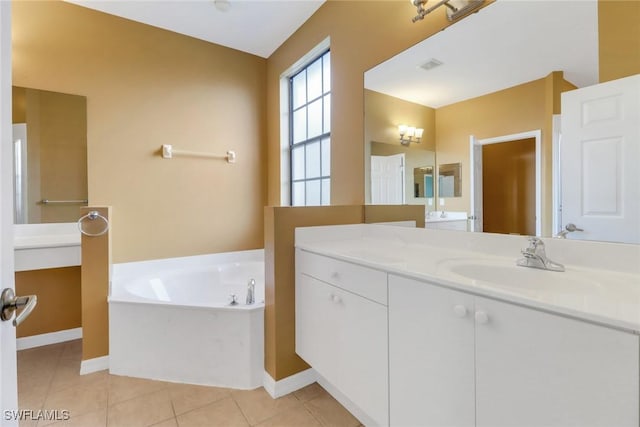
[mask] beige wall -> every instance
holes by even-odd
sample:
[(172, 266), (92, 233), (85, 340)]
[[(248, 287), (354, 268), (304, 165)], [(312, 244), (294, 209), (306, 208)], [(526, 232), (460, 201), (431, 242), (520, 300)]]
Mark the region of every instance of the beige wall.
[(265, 235), (265, 370), (277, 381), (307, 369), (308, 365), (295, 353), (295, 272), (293, 267), (295, 263), (294, 235), (296, 227), (345, 224), (414, 220), (418, 227), (424, 227), (424, 206), (374, 206), (352, 205), (346, 206), (296, 207), (264, 207)]
[[(426, 204), (426, 198), (413, 198), (413, 168), (418, 166), (435, 165), (435, 109), (399, 99), (394, 97), (370, 90), (364, 90), (364, 174), (365, 203), (371, 203), (370, 172), (370, 155), (389, 155), (401, 153), (405, 153), (406, 162), (405, 183), (406, 202), (410, 204)], [(401, 124), (409, 125), (425, 129), (420, 143), (411, 143), (409, 147), (402, 146), (399, 142), (398, 127)]]
[[(88, 142), (88, 189), (90, 205), (109, 204), (117, 212), (113, 225), (114, 263), (263, 247), (262, 209), (266, 199), (265, 133), (266, 59), (59, 1), (19, 1), (13, 4), (13, 76), (15, 85), (87, 96)], [(187, 158), (163, 160), (158, 152), (162, 144), (174, 144), (174, 148), (222, 154), (231, 149), (237, 151), (238, 163), (231, 165), (222, 161)]]
[(17, 337), (31, 336), (81, 327), (80, 288), (80, 267), (66, 267), (60, 268), (15, 272), (15, 279), (16, 295), (30, 295), (34, 294), (38, 296), (37, 307), (32, 313), (16, 330)]
[(468, 211), (470, 206), (469, 147), (469, 134), (481, 139), (503, 136), (541, 129), (542, 133), (542, 227), (543, 235), (549, 235), (551, 231), (551, 206), (552, 186), (551, 175), (552, 115), (559, 110), (560, 93), (572, 87), (562, 79), (562, 72), (554, 72), (544, 78), (469, 100), (436, 109), (436, 159), (438, 164), (462, 162), (462, 197), (445, 199), (445, 209), (455, 211)]
[(411, 148), (434, 151), (436, 147), (435, 136), (435, 109), (370, 90), (364, 90), (364, 129), (365, 141), (369, 142), (373, 141), (383, 143), (399, 145), (398, 125), (403, 124), (425, 129), (420, 144), (411, 143)]
[[(363, 126), (363, 72), (436, 32), (447, 24), (443, 10), (437, 11), (422, 22), (412, 25), (409, 21), (415, 10), (409, 2), (389, 1), (366, 2), (362, 1), (334, 1), (330, 0), (268, 59), (268, 183), (268, 202), (275, 205), (280, 204), (280, 137), (279, 78), (282, 73), (326, 37), (331, 36), (333, 90), (332, 129), (332, 176), (341, 186), (333, 186), (332, 203), (348, 203), (361, 202), (365, 197), (364, 166), (365, 140)], [(640, 1), (599, 0), (600, 77), (602, 81), (640, 72)], [(551, 111), (559, 114), (559, 93), (570, 88), (564, 81), (557, 91), (559, 78), (552, 74), (547, 80), (547, 87), (556, 99), (548, 99), (545, 104), (545, 117), (539, 127), (549, 132), (551, 128)], [(447, 205), (447, 209), (466, 210), (466, 201)], [(550, 187), (550, 167), (545, 172), (545, 186)], [(550, 143), (544, 146), (546, 156), (550, 155)], [(545, 223), (550, 221), (550, 212)]]
[[(82, 359), (87, 360), (109, 355), (109, 337), (108, 306), (107, 299), (109, 290), (111, 255), (111, 230), (99, 236), (92, 236), (82, 235), (81, 248), (82, 265), (81, 270), (81, 313), (83, 333), (83, 352)], [(83, 230), (91, 234), (98, 234), (104, 230), (104, 221), (98, 218), (94, 220), (87, 219), (82, 222)], [(96, 211), (110, 222), (114, 219), (110, 207), (92, 207), (80, 208), (80, 214), (84, 216), (91, 211)]]
[(599, 0), (598, 8), (599, 24), (599, 74), (600, 82), (604, 82), (640, 73), (640, 1), (634, 0)]
[(324, 39), (330, 36), (332, 71), (332, 131), (331, 169), (332, 181), (331, 204), (358, 204), (364, 202), (364, 72), (370, 68), (442, 29), (450, 24), (446, 18), (444, 8), (440, 8), (418, 23), (412, 24), (411, 19), (415, 14), (416, 8), (408, 1), (347, 1), (329, 0), (268, 59), (267, 76), (267, 100), (268, 122), (267, 132), (268, 150), (268, 202), (272, 205), (280, 205), (280, 80), (283, 73)]

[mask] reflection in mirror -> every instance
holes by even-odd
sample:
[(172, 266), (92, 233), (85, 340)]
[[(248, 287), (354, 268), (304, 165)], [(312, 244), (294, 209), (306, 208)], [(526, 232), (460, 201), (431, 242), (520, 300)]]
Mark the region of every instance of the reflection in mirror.
[[(435, 134), (434, 129), (435, 117), (433, 109), (365, 89), (365, 202), (376, 204), (418, 204), (427, 205), (429, 200), (423, 196), (416, 196), (415, 189), (414, 169), (425, 167), (435, 168)], [(399, 127), (402, 123), (424, 129), (419, 142), (415, 137), (410, 143), (400, 134)]]
[(440, 164), (438, 167), (438, 197), (440, 198), (461, 197), (461, 163), (454, 163), (452, 164)]
[(87, 140), (86, 97), (14, 86), (12, 89), (14, 157), (14, 223), (21, 224), (75, 222), (79, 214), (79, 206), (87, 205)]
[(423, 166), (421, 167), (414, 168), (413, 172), (414, 178), (414, 198), (425, 198), (432, 199), (434, 196), (434, 181), (433, 166)]
[[(560, 138), (561, 94), (598, 84), (603, 61), (599, 57), (599, 42), (616, 51), (626, 40), (616, 35), (614, 47), (611, 32), (618, 24), (610, 18), (602, 18), (600, 24), (608, 29), (608, 39), (599, 38), (599, 9), (610, 10), (604, 1), (584, 0), (577, 2), (532, 1), (496, 1), (431, 37), (365, 72), (365, 165), (369, 164), (368, 142), (372, 140), (367, 129), (393, 124), (418, 123), (416, 119), (390, 115), (394, 106), (404, 103), (422, 107), (426, 117), (433, 117), (432, 124), (423, 126), (439, 164), (460, 163), (465, 172), (461, 174), (460, 196), (446, 200), (446, 211), (460, 211), (482, 224), (488, 212), (476, 211), (471, 184), (473, 176), (470, 161), (470, 141), (472, 137), (481, 140), (535, 131), (541, 134), (541, 170), (542, 182), (533, 197), (540, 200), (540, 236), (556, 236), (570, 220), (564, 222), (560, 208), (560, 178), (565, 168), (557, 150)], [(369, 106), (371, 93), (384, 98), (388, 107), (386, 115), (375, 114)], [(632, 71), (636, 63), (616, 58), (620, 68), (631, 65)], [(638, 188), (636, 181), (621, 183), (624, 188)], [(614, 170), (601, 170), (600, 176), (614, 176)], [(607, 56), (607, 69), (611, 75), (612, 61)], [(620, 28), (626, 38), (631, 29)], [(365, 169), (365, 186), (371, 178)], [(575, 233), (569, 233), (566, 238), (578, 238)], [(434, 210), (445, 210), (439, 204)], [(442, 190), (435, 190), (442, 198)]]
[(399, 144), (389, 144), (374, 141), (369, 144), (371, 164), (371, 204), (428, 204), (424, 195), (416, 195), (415, 186), (415, 170), (423, 168), (433, 169), (435, 158), (433, 151), (405, 147)]

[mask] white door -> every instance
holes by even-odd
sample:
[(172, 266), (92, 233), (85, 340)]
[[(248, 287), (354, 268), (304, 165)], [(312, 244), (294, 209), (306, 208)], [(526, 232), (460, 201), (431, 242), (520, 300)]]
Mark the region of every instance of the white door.
[(404, 204), (405, 198), (404, 169), (405, 162), (403, 153), (389, 156), (371, 156), (371, 188), (372, 196), (371, 200), (372, 204)]
[[(0, 289), (7, 288), (14, 288), (13, 253), (13, 205), (12, 160), (11, 94), (11, 2), (0, 0), (0, 173)], [(10, 321), (0, 321), (0, 425), (17, 425), (16, 420), (7, 420), (5, 410), (17, 409), (16, 340), (15, 329)]]
[(562, 98), (561, 179), (561, 205), (562, 227), (572, 224), (583, 231), (568, 233), (568, 238), (633, 243), (640, 243), (640, 169), (638, 165), (640, 158), (640, 75), (636, 75), (564, 93)]

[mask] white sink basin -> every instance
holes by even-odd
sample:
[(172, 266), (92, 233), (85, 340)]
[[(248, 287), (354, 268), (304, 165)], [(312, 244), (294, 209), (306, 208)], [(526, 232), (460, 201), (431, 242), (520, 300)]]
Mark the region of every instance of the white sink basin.
[(591, 277), (585, 272), (568, 269), (564, 272), (557, 272), (539, 269), (517, 266), (514, 259), (512, 264), (506, 261), (468, 259), (454, 259), (442, 261), (438, 266), (438, 272), (447, 275), (451, 275), (470, 280), (477, 285), (485, 285), (509, 291), (532, 293), (546, 292), (552, 290), (557, 293), (571, 293), (592, 294), (602, 292), (602, 285)]

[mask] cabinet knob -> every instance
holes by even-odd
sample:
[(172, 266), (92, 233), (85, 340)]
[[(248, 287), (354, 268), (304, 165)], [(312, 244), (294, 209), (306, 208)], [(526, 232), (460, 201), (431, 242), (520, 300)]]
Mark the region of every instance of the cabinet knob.
[(481, 324), (485, 324), (489, 322), (489, 317), (487, 313), (483, 311), (477, 311), (475, 314), (475, 319), (477, 323)]
[(465, 317), (467, 314), (467, 310), (465, 306), (461, 305), (455, 305), (453, 308), (453, 310), (457, 318), (458, 317), (462, 318)]
[(328, 296), (329, 300), (333, 301), (335, 303), (339, 303), (342, 301), (340, 296), (336, 295), (332, 293), (331, 292)]
[(339, 279), (339, 273), (336, 271), (335, 271), (330, 274), (330, 277), (335, 280)]

